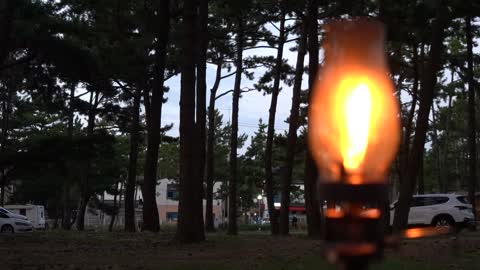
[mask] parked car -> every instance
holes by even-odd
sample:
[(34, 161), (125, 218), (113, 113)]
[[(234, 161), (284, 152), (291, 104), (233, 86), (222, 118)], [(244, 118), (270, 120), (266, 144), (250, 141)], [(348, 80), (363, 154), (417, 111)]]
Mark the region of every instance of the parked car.
[(0, 213), (9, 214), (11, 216), (21, 219), (28, 220), (28, 218), (24, 215), (14, 213), (2, 207), (0, 207)]
[(26, 217), (33, 225), (35, 229), (40, 230), (42, 230), (46, 229), (45, 214), (45, 210), (43, 205), (36, 205), (28, 204), (26, 205), (6, 205), (4, 206), (6, 210), (12, 213)]
[[(424, 194), (413, 196), (408, 218), (408, 225), (430, 225), (438, 227), (443, 226), (461, 226), (461, 227), (474, 225), (474, 218), (472, 206), (464, 195), (454, 194)], [(390, 221), (391, 225), (393, 222), (394, 211), (398, 202), (394, 202), (391, 206)]]
[(2, 211), (0, 211), (0, 232), (3, 233), (12, 233), (29, 232), (33, 231), (33, 227), (31, 222), (26, 219), (18, 217), (18, 215), (13, 214), (7, 211), (8, 212)]

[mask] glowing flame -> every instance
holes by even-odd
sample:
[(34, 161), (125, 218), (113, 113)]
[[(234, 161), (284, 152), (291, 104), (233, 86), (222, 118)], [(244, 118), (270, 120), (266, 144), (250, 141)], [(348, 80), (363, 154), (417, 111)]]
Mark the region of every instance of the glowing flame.
[(370, 90), (368, 85), (363, 82), (359, 82), (355, 80), (348, 79), (343, 81), (340, 86), (338, 100), (340, 106), (338, 106), (337, 118), (340, 124), (341, 146), (341, 151), (343, 159), (343, 164), (346, 170), (355, 170), (360, 166), (364, 158), (368, 144), (369, 131), (372, 105), (372, 99)]
[(399, 146), (400, 138), (399, 106), (395, 96), (393, 84), (390, 77), (384, 50), (384, 35), (382, 25), (377, 23), (353, 21), (355, 22), (332, 22), (326, 30), (327, 36), (323, 45), (325, 62), (312, 88), (308, 118), (308, 140), (310, 151), (322, 176), (322, 181), (331, 182), (342, 182), (351, 184), (384, 183), (392, 162)]

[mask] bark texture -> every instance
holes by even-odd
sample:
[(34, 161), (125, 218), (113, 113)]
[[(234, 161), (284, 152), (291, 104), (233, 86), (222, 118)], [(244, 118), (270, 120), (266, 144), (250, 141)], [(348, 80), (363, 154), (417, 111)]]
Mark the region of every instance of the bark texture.
[(161, 115), (164, 92), (164, 75), (168, 41), (170, 29), (170, 0), (158, 0), (156, 20), (157, 33), (156, 34), (157, 40), (155, 44), (154, 77), (153, 88), (150, 102), (148, 94), (145, 103), (149, 104), (147, 116), (147, 147), (144, 174), (144, 178), (142, 186), (143, 204), (143, 230), (157, 232), (160, 230), (159, 217), (156, 201), (157, 167), (159, 146), (160, 142), (161, 119)]
[(446, 21), (444, 7), (438, 5), (436, 17), (432, 26), (432, 30), (431, 47), (428, 60), (422, 73), (421, 88), (419, 99), (419, 106), (414, 137), (410, 154), (408, 158), (408, 168), (406, 172), (406, 177), (400, 184), (400, 194), (396, 210), (394, 216), (394, 230), (398, 231), (407, 227), (408, 223), (408, 219), (409, 209), (420, 167), (420, 163), (422, 160), (430, 111), (433, 101), (434, 95), (434, 91), (437, 80), (437, 73), (440, 68), (440, 62), (442, 51), (443, 34)]
[(286, 159), (283, 167), (282, 168), (282, 188), (281, 197), (280, 220), (280, 235), (289, 235), (289, 215), (290, 197), (292, 178), (293, 167), (296, 149), (297, 137), (297, 133), (299, 122), (299, 115), (301, 87), (304, 70), (304, 59), (306, 51), (306, 25), (304, 22), (301, 28), (300, 38), (297, 56), (296, 67), (293, 90), (291, 110), (289, 120), (289, 129), (287, 141), (287, 148)]
[[(321, 238), (322, 227), (321, 224), (321, 211), (320, 202), (318, 201), (316, 185), (318, 176), (316, 165), (312, 158), (308, 148), (306, 151), (304, 182), (305, 191), (305, 203), (307, 219), (307, 232), (309, 237), (316, 239)], [(307, 36), (308, 43), (309, 65), (309, 98), (316, 79), (318, 70), (319, 60), (318, 24), (318, 0), (309, 0), (308, 3), (307, 17), (308, 25), (308, 38)]]
[(238, 179), (237, 170), (237, 158), (238, 136), (238, 121), (239, 101), (241, 90), (241, 81), (243, 65), (243, 44), (244, 40), (243, 33), (243, 18), (237, 18), (236, 21), (237, 28), (236, 49), (237, 51), (235, 63), (237, 69), (236, 72), (233, 92), (232, 105), (231, 135), (230, 140), (229, 184), (228, 185), (229, 194), (228, 192), (228, 234), (233, 235), (237, 235), (237, 177)]
[(269, 214), (271, 230), (271, 234), (275, 235), (279, 233), (279, 227), (277, 211), (274, 206), (274, 190), (272, 161), (273, 147), (273, 142), (275, 130), (275, 121), (278, 97), (280, 89), (281, 69), (283, 62), (283, 52), (285, 40), (285, 8), (282, 3), (280, 18), (279, 35), (277, 53), (275, 67), (273, 86), (271, 96), (271, 102), (269, 112), (269, 116), (267, 132), (267, 136), (265, 150), (265, 188), (267, 200), (267, 206)]

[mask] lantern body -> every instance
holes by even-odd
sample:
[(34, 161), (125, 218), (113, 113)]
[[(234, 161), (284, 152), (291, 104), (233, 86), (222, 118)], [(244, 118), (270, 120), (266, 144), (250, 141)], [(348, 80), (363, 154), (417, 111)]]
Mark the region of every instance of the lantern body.
[(326, 27), (326, 39), (323, 44), (324, 52), (324, 65), (317, 77), (311, 97), (308, 117), (309, 123), (309, 133), (308, 137), (310, 150), (321, 172), (322, 180), (329, 182), (340, 182), (352, 184), (382, 183), (398, 148), (400, 137), (399, 132), (398, 105), (393, 93), (393, 85), (389, 76), (384, 49), (384, 31), (383, 26), (380, 22), (364, 19), (351, 21), (336, 21), (329, 23)]

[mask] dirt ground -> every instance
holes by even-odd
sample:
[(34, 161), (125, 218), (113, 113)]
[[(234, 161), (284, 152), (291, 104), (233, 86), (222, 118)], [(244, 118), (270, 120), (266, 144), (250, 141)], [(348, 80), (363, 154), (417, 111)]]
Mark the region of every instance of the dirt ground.
[[(168, 233), (155, 234), (145, 233), (130, 234), (126, 233), (88, 232), (36, 232), (31, 234), (15, 235), (0, 235), (0, 269), (36, 270), (63, 269), (69, 270), (92, 269), (98, 270), (143, 269), (170, 269), (174, 270), (197, 269), (335, 269), (323, 260), (323, 245), (321, 241), (308, 240), (302, 235), (283, 238), (273, 238), (264, 233), (246, 232), (236, 237), (228, 237), (221, 233), (208, 235), (208, 242), (194, 245), (177, 245), (170, 241), (172, 235)], [(456, 236), (451, 236), (403, 241), (398, 248), (387, 251), (385, 260), (381, 263), (373, 265), (371, 269), (431, 269), (480, 270), (480, 233), (465, 232)]]

